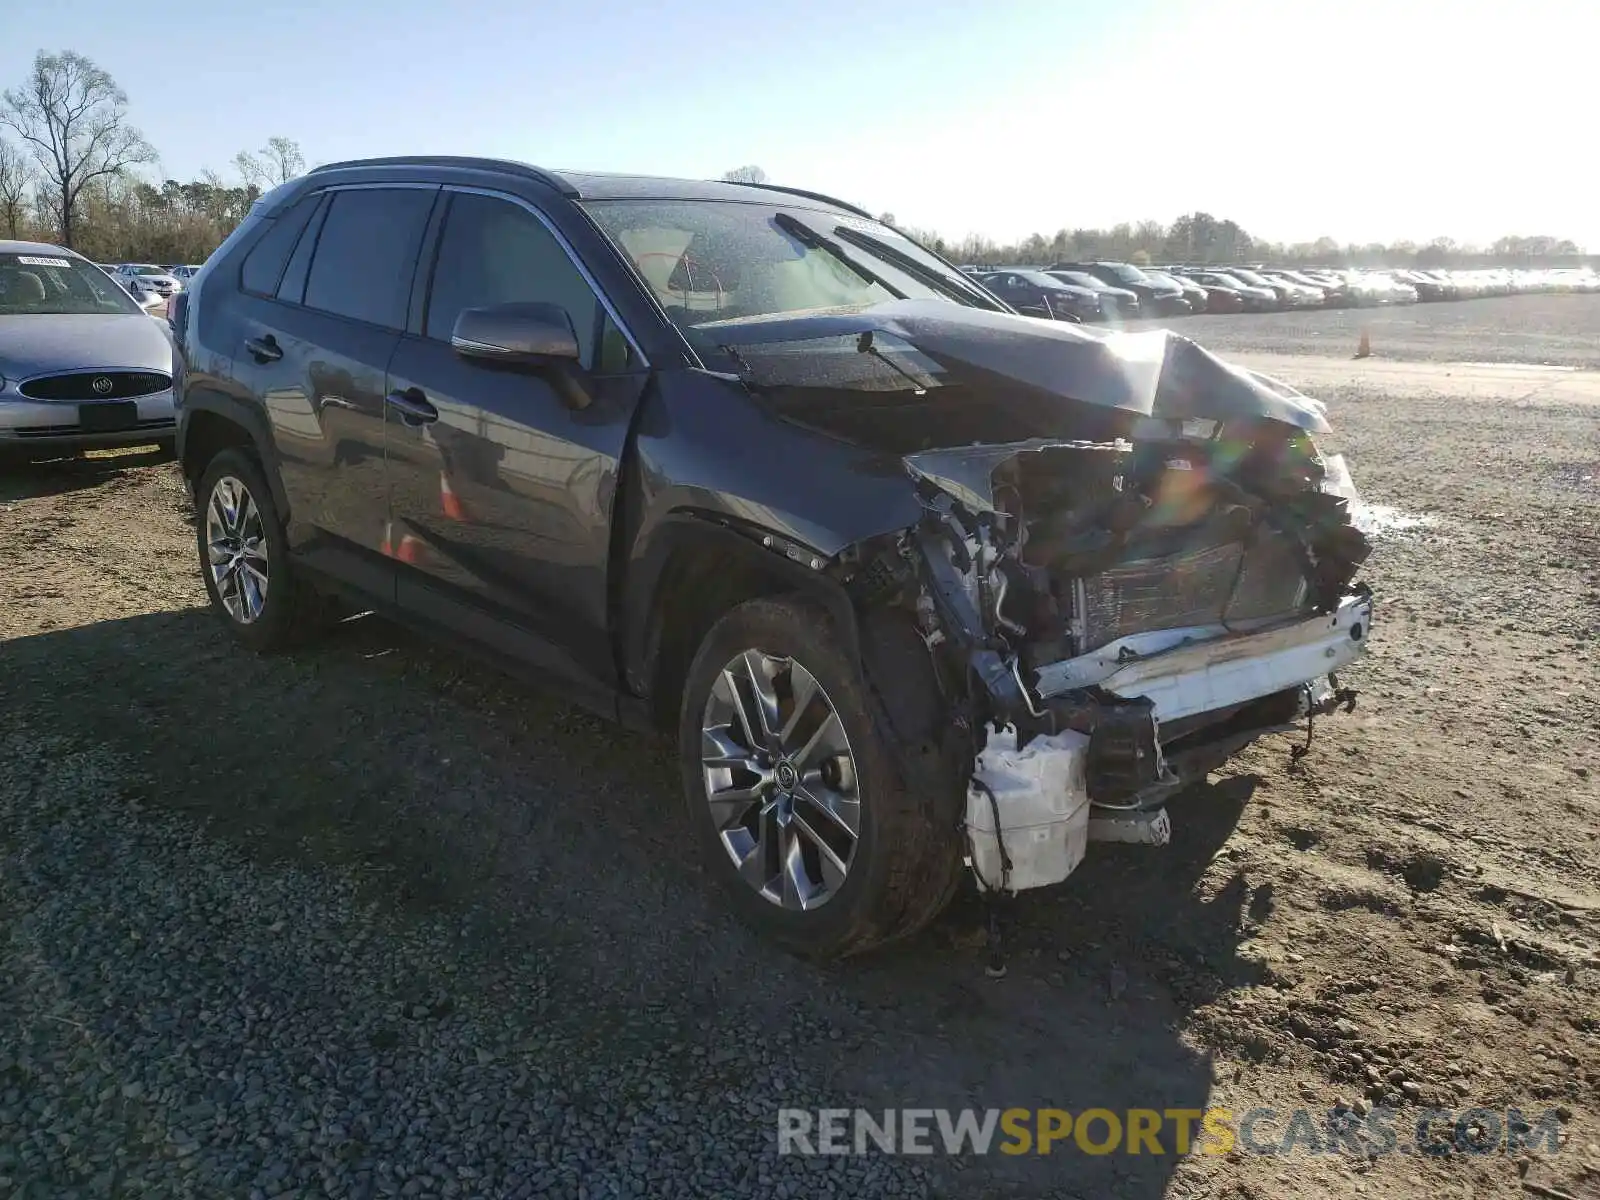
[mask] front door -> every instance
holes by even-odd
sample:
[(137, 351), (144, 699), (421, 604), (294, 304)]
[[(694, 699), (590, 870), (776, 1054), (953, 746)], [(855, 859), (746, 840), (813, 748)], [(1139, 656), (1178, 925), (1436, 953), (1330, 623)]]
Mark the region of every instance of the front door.
[[(424, 312), (400, 342), (388, 369), (385, 438), (399, 603), (414, 613), (500, 647), (544, 668), (614, 684), (617, 670), (609, 635), (608, 578), (613, 502), (631, 420), (646, 379), (643, 363), (549, 224), (524, 201), (480, 192), (447, 190), (448, 200)], [(571, 319), (581, 348), (578, 369), (499, 366), (456, 354), (449, 337), (461, 309), (517, 301), (559, 304)]]

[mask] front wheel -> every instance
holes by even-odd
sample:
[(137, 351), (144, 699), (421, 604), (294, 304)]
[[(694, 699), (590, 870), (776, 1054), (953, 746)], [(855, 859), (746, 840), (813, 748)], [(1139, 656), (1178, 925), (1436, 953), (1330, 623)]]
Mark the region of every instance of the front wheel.
[[(740, 916), (770, 940), (806, 957), (834, 959), (915, 931), (933, 918), (948, 900), (960, 861), (949, 788), (922, 790), (907, 780), (907, 753), (919, 749), (890, 743), (882, 697), (869, 687), (861, 664), (849, 661), (832, 618), (819, 606), (798, 597), (750, 600), (726, 613), (708, 634), (689, 671), (680, 712), (680, 749), (689, 820), (707, 865)], [(925, 748), (936, 736), (930, 703), (907, 732)]]

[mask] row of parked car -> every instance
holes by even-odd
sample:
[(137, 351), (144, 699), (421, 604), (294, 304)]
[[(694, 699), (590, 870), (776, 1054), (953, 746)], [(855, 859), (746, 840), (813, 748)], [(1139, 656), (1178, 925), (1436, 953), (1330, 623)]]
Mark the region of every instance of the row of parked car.
[(1168, 317), (1199, 313), (1271, 312), (1292, 309), (1389, 305), (1530, 293), (1600, 292), (1600, 274), (1589, 268), (1534, 270), (1423, 270), (1417, 269), (1363, 270), (1336, 268), (1275, 268), (1262, 265), (1173, 264), (1161, 267), (1141, 267), (1121, 261), (1060, 262), (1050, 267), (987, 267), (973, 264), (961, 268), (1021, 312), (1076, 322)]
[(165, 300), (182, 291), (189, 279), (199, 272), (201, 265), (191, 264), (159, 265), (143, 263), (130, 263), (114, 264), (98, 263), (99, 268), (108, 274), (137, 300), (146, 305)]

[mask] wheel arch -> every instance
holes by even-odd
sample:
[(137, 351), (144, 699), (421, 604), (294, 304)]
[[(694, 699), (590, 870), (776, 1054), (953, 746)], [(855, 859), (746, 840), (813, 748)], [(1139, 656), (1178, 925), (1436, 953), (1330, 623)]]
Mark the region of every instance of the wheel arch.
[(207, 465), (221, 450), (231, 447), (243, 447), (252, 451), (261, 464), (277, 510), (285, 520), (288, 515), (288, 503), (272, 450), (273, 444), (264, 417), (237, 399), (218, 392), (190, 390), (185, 396), (176, 445), (176, 451), (183, 475), (192, 489), (196, 486)]
[[(809, 562), (826, 563), (773, 534), (696, 513), (677, 513), (663, 519), (644, 555), (635, 561), (624, 597), (624, 677), (629, 689), (646, 698), (655, 723), (665, 731), (676, 728), (678, 699), (693, 656), (716, 620), (739, 603), (765, 596), (800, 593), (821, 604), (836, 624), (850, 661), (860, 664), (859, 623), (851, 600), (839, 583)], [(794, 561), (788, 549), (806, 561)]]

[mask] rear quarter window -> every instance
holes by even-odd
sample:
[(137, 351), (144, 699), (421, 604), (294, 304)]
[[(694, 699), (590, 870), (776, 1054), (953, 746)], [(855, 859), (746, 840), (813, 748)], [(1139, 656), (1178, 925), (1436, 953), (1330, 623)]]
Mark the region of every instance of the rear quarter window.
[(275, 294), (291, 254), (321, 196), (313, 195), (304, 198), (270, 222), (268, 228), (246, 255), (241, 268), (241, 286), (244, 291), (269, 298)]
[(325, 195), (304, 230), (290, 258), (276, 293), (279, 300), (295, 304), (302, 303), (311, 261), (317, 242), (322, 220), (325, 216), (328, 207)]

